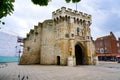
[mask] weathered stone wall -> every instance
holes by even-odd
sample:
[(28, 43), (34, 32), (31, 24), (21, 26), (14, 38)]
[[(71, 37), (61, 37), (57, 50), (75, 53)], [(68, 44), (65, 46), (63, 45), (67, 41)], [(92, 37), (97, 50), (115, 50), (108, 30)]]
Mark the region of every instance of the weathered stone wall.
[(54, 37), (55, 33), (54, 32), (53, 20), (47, 20), (43, 22), (42, 30), (42, 34), (40, 35), (42, 35), (41, 44), (41, 53), (40, 57), (41, 55), (41, 59), (40, 62), (41, 60), (41, 64), (55, 64), (54, 48), (54, 43), (55, 45), (54, 39), (55, 41)]
[(67, 59), (69, 54), (68, 50), (68, 46), (69, 44), (68, 40), (58, 40), (57, 42), (56, 40), (55, 53), (55, 64), (57, 64), (57, 56), (60, 56), (60, 65), (67, 65)]
[(93, 65), (98, 64), (98, 56), (96, 55), (95, 46), (93, 41), (90, 42), (91, 48), (90, 46), (91, 52), (91, 64), (95, 64)]
[(55, 64), (57, 64), (57, 56), (60, 56), (60, 65), (67, 65), (67, 59), (69, 55), (68, 48), (69, 50), (69, 29), (68, 22), (67, 21), (63, 21), (61, 20), (56, 23), (53, 24), (57, 24), (55, 26), (55, 57), (56, 61), (55, 59)]
[(27, 37), (24, 41), (24, 48), (23, 53), (24, 53), (21, 58), (20, 63), (21, 64), (36, 64), (40, 63), (40, 48), (41, 50), (40, 46), (41, 32), (41, 23), (39, 23), (38, 26), (35, 26), (33, 31), (32, 28), (28, 34), (27, 33)]

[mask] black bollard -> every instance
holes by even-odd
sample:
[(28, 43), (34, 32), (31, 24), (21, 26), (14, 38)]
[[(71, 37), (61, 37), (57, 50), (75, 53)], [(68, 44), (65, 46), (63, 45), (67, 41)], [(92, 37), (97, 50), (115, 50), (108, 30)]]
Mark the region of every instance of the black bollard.
[(5, 64), (6, 67), (9, 65)]
[(25, 76), (23, 76), (22, 80), (24, 80)]
[(20, 80), (20, 75), (18, 75), (19, 80)]
[(27, 75), (26, 78), (27, 79), (29, 79)]

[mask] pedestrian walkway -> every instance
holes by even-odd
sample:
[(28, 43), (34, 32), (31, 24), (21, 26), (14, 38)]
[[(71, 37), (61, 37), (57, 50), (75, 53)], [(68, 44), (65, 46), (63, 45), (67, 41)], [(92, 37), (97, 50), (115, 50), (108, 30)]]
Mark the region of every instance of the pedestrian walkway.
[[(17, 65), (17, 63), (7, 63), (7, 66), (3, 68), (0, 68), (0, 80), (120, 80), (120, 75), (119, 77), (120, 72), (120, 68), (117, 68), (117, 69), (113, 67), (114, 68), (110, 68), (108, 67), (109, 65), (107, 64), (107, 67), (99, 65), (95, 66), (91, 66), (85, 65), (87, 66), (82, 66), (82, 65), (74, 67), (64, 66), (48, 65)], [(113, 65), (120, 66), (120, 64), (115, 64)]]

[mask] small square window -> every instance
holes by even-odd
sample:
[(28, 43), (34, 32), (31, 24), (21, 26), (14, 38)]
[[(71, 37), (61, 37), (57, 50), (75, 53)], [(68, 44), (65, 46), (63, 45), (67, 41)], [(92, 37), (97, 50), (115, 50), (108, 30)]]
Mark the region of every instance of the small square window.
[(74, 34), (72, 32), (71, 37), (74, 37)]
[(27, 51), (30, 51), (30, 47), (27, 47)]
[(38, 35), (38, 32), (35, 32), (35, 35)]
[(65, 37), (68, 38), (69, 38), (69, 34), (65, 34)]

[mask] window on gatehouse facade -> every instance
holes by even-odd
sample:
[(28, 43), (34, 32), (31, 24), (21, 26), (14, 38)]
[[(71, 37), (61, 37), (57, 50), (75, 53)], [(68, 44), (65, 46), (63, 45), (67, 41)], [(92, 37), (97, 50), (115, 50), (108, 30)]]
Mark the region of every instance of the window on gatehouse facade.
[(77, 34), (79, 37), (79, 31), (80, 33), (79, 27), (77, 27)]
[(27, 47), (27, 51), (30, 51), (30, 47)]

